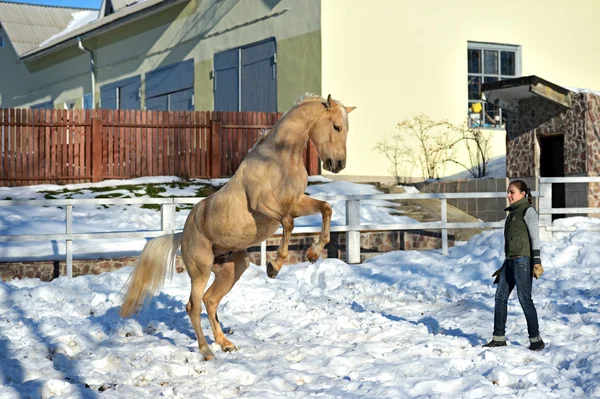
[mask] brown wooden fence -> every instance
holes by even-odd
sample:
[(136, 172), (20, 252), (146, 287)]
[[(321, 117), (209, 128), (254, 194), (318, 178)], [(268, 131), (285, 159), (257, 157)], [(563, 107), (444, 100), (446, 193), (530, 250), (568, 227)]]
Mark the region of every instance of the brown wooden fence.
[[(126, 179), (135, 177), (172, 175), (190, 178), (214, 178), (231, 176), (239, 166), (243, 158), (254, 145), (262, 129), (269, 129), (281, 117), (281, 113), (247, 112), (212, 112), (202, 111), (180, 112), (120, 110), (52, 110), (0, 109), (0, 141), (1, 147), (0, 170), (0, 186), (12, 186), (51, 183), (65, 184), (69, 183), (96, 182), (105, 179)], [(319, 159), (312, 142), (305, 152), (305, 164), (310, 175), (319, 174)]]

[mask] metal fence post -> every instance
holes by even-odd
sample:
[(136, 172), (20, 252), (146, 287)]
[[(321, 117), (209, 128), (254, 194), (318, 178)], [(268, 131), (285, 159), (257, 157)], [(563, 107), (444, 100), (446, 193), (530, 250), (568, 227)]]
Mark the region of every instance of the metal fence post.
[[(448, 254), (448, 229), (446, 228), (442, 228), (441, 232), (442, 244), (442, 254), (445, 256), (449, 255)], [(441, 198), (441, 220), (442, 224), (448, 223), (447, 222), (447, 199), (445, 198)]]
[(348, 200), (346, 203), (346, 223), (349, 227), (349, 230), (346, 234), (346, 253), (347, 263), (352, 264), (360, 263), (360, 233), (359, 229), (360, 221), (360, 200)]
[(543, 179), (540, 179), (540, 184), (539, 215), (539, 219), (540, 239), (546, 241), (551, 241), (553, 237), (552, 232), (553, 231), (548, 228), (552, 227), (552, 214), (546, 212), (552, 209), (552, 183), (548, 183), (543, 181)]
[[(66, 256), (66, 270), (68, 278), (72, 278), (72, 262), (73, 258), (72, 243), (72, 239), (65, 239), (66, 248), (65, 246)], [(66, 205), (66, 234), (72, 234), (73, 218), (73, 205)]]
[(174, 201), (173, 203), (161, 204), (161, 228), (164, 234), (174, 234), (176, 229), (176, 224), (175, 220), (176, 212), (176, 207)]
[(266, 241), (262, 241), (260, 245), (260, 262), (261, 266), (266, 267)]

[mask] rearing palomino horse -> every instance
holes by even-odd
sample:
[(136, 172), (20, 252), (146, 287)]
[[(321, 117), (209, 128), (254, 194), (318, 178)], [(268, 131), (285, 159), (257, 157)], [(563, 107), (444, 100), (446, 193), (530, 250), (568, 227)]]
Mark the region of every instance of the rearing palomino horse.
[[(283, 236), (274, 261), (268, 264), (267, 273), (270, 278), (275, 278), (288, 255), (288, 246), (295, 218), (320, 212), (322, 216), (322, 227), (319, 240), (307, 250), (307, 258), (314, 263), (330, 238), (331, 208), (329, 204), (306, 196), (307, 176), (302, 154), (309, 140), (313, 142), (327, 170), (338, 174), (346, 165), (346, 141), (348, 129), (348, 114), (356, 107), (346, 107), (331, 98), (308, 95), (300, 99), (255, 146), (246, 156), (236, 172), (225, 186), (196, 205), (189, 214), (182, 233), (155, 238), (147, 243), (129, 280), (120, 313), (122, 317), (130, 316), (158, 292), (168, 271), (172, 273), (177, 249), (181, 246), (182, 259), (191, 279), (191, 293), (186, 308), (197, 337), (201, 354), (208, 360), (214, 357), (203, 334), (201, 323), (202, 302), (204, 303), (215, 341), (224, 352), (238, 349), (224, 335), (217, 316), (217, 306), (249, 266), (247, 248), (270, 238), (282, 224)], [(212, 270), (215, 274), (214, 282), (205, 293), (205, 289)]]

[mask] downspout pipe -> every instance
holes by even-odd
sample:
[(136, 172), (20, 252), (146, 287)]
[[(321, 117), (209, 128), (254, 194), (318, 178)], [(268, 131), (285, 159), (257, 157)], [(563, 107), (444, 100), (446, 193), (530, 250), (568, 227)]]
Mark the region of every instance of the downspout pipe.
[(81, 50), (86, 52), (90, 54), (90, 68), (91, 72), (92, 96), (92, 109), (96, 109), (95, 81), (96, 81), (95, 71), (94, 52), (90, 50), (83, 46), (82, 42), (81, 37), (78, 37), (78, 46)]

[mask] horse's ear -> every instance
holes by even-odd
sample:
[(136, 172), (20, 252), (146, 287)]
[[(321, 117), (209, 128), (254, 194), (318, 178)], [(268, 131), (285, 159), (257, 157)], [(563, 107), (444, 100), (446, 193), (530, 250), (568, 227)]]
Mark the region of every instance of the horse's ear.
[(358, 107), (355, 106), (352, 106), (350, 107), (345, 107), (345, 108), (348, 114), (349, 113), (351, 112)]
[(329, 94), (327, 98), (327, 101), (322, 103), (324, 107), (328, 110), (330, 110), (332, 109), (333, 101), (331, 97), (331, 94)]

